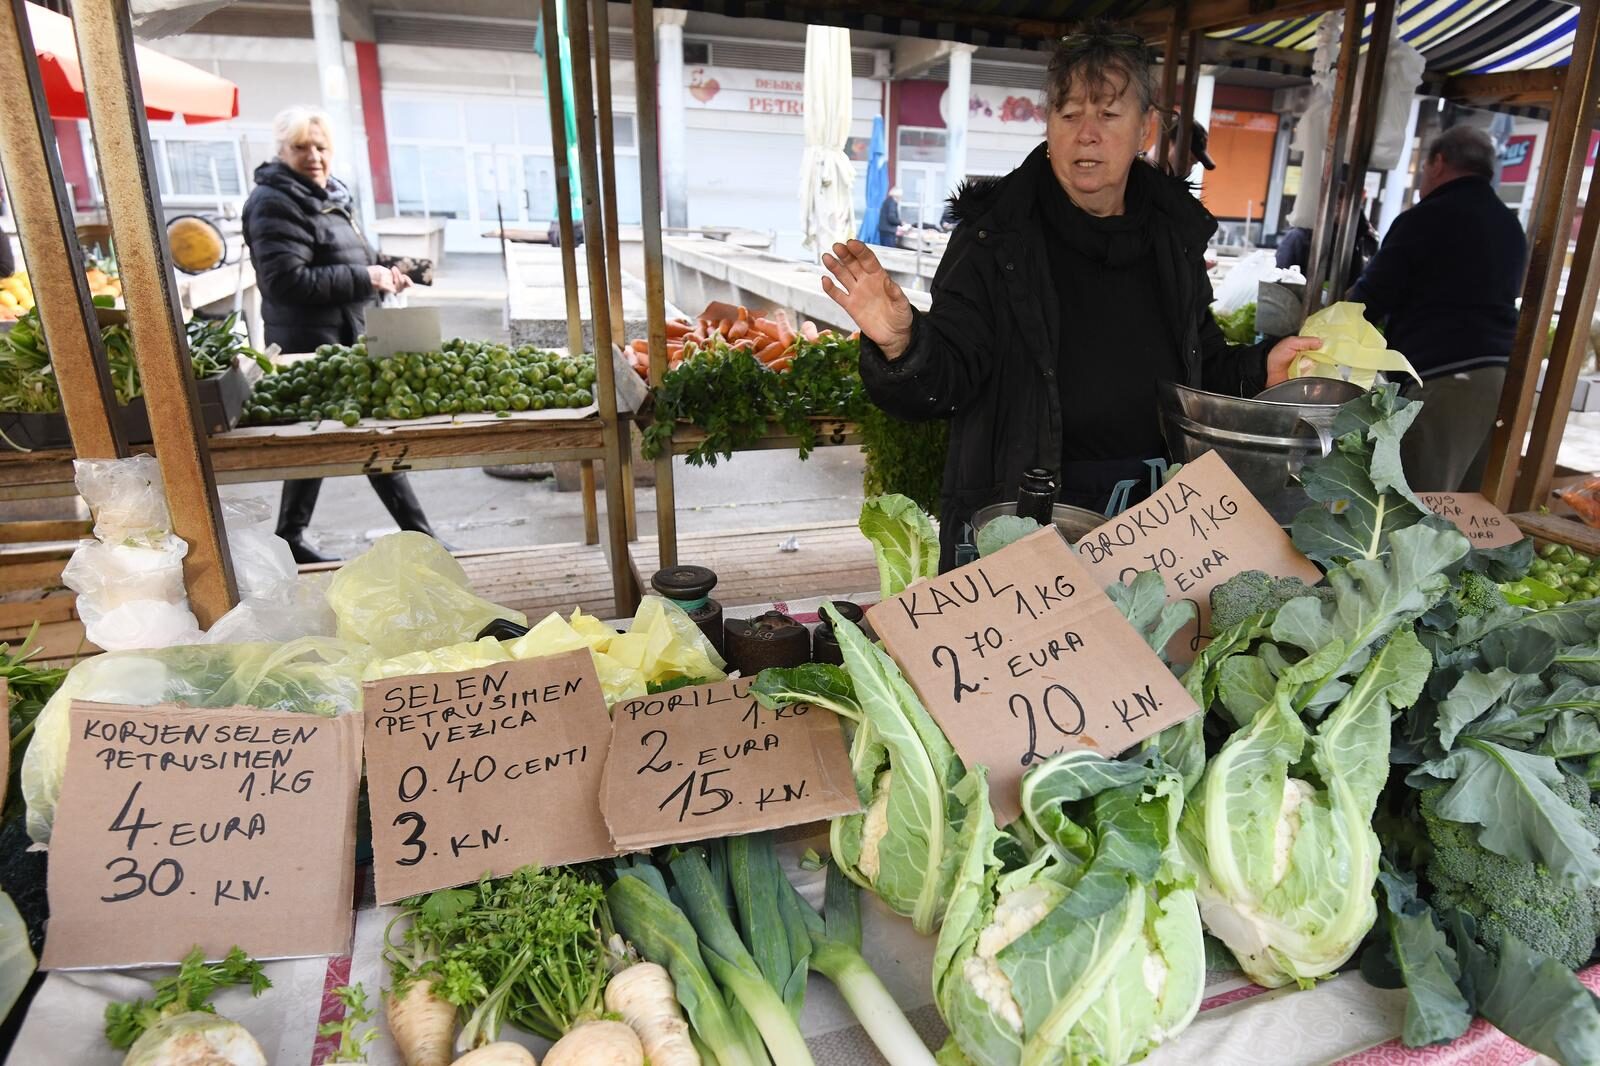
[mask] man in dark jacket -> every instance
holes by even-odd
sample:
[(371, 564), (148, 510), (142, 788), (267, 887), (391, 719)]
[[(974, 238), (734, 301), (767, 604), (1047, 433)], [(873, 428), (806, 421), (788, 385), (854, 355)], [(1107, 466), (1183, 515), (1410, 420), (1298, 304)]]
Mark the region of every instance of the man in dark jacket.
[(1526, 239), (1517, 217), (1499, 198), (1492, 184), (1496, 151), (1487, 133), (1460, 125), (1446, 131), (1430, 146), (1420, 177), (1421, 202), (1396, 217), (1380, 249), (1350, 291), (1349, 299), (1366, 304), (1367, 318), (1385, 328), (1389, 346), (1407, 356), (1424, 382), (1405, 385), (1405, 394), (1426, 404), (1404, 439), (1403, 462), (1410, 484), (1420, 491), (1472, 491), (1479, 486), (1518, 318), (1516, 306), (1527, 257)]
[(899, 206), (902, 192), (898, 185), (889, 189), (880, 209), (878, 228), (878, 244), (889, 247), (898, 247), (898, 235), (902, 222)]
[[(364, 328), (366, 306), (377, 294), (401, 292), (411, 280), (394, 268), (376, 265), (373, 253), (356, 226), (350, 191), (330, 173), (331, 131), (326, 115), (298, 106), (281, 113), (273, 122), (279, 156), (255, 169), (255, 186), (243, 209), (243, 235), (249, 247), (261, 294), (265, 340), (290, 353), (311, 352), (323, 344), (354, 344)], [(276, 532), (287, 541), (298, 563), (329, 561), (303, 540), (320, 490), (320, 479), (285, 480)], [(434, 535), (405, 474), (373, 475), (368, 480), (400, 528)]]

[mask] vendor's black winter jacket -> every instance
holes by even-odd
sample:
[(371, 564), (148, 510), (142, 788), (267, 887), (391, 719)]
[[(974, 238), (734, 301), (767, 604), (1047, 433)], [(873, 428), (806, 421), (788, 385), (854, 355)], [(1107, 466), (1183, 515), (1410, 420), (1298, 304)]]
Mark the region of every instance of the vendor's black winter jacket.
[(374, 292), (367, 269), (376, 259), (354, 222), (350, 197), (334, 178), (326, 189), (302, 177), (279, 160), (261, 164), (254, 173), (256, 185), (243, 209), (243, 233), (250, 250), (262, 297), (262, 312), (267, 342), (279, 344), (285, 351), (309, 351), (324, 343), (352, 344), (364, 329), (365, 309)]
[[(1040, 168), (1049, 166), (1042, 144), (1010, 175), (965, 183), (951, 201), (958, 224), (934, 279), (931, 311), (915, 313), (910, 345), (900, 358), (889, 362), (874, 342), (862, 337), (861, 372), (871, 398), (887, 413), (906, 420), (951, 419), (951, 431), (941, 498), (941, 570), (950, 568), (961, 528), (977, 508), (1014, 497), (1024, 470), (1037, 467), (1058, 470), (1062, 459), (1061, 406), (1057, 380), (1061, 323), (1035, 192)], [(1253, 396), (1265, 383), (1265, 346), (1230, 347), (1208, 310), (1212, 295), (1203, 255), (1217, 223), (1181, 181), (1151, 171), (1148, 176), (1162, 234), (1153, 242), (1159, 277), (1187, 327), (1181, 361), (1185, 384), (1232, 395)]]

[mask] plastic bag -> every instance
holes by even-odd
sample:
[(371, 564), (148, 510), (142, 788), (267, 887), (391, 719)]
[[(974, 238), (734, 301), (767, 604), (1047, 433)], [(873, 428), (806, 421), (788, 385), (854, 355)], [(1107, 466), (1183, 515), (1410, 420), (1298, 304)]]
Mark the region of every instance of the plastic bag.
[(1213, 303), (1214, 312), (1230, 314), (1258, 301), (1258, 291), (1260, 283), (1284, 281), (1304, 283), (1304, 277), (1296, 267), (1278, 268), (1275, 261), (1275, 252), (1268, 250), (1260, 250), (1243, 257), (1227, 273), (1217, 291)]
[(127, 459), (74, 460), (76, 487), (95, 517), (94, 536), (104, 544), (156, 544), (171, 533), (172, 526), (158, 463), (154, 456), (141, 454)]
[[(1384, 171), (1395, 169), (1410, 148), (1407, 127), (1416, 90), (1422, 81), (1426, 60), (1422, 52), (1405, 41), (1396, 28), (1391, 37), (1386, 59), (1377, 117), (1376, 131), (1369, 161), (1369, 169)], [(1358, 101), (1355, 107), (1360, 108), (1363, 103)]]
[(1364, 316), (1364, 304), (1341, 301), (1310, 315), (1301, 328), (1300, 335), (1321, 338), (1324, 344), (1320, 349), (1305, 351), (1289, 367), (1289, 376), (1317, 376), (1343, 379), (1366, 388), (1371, 388), (1379, 371), (1404, 372), (1421, 384), (1421, 379), (1403, 354), (1388, 348), (1385, 338)]
[(211, 626), (201, 641), (212, 644), (287, 641), (313, 636), (335, 636), (338, 623), (326, 599), (331, 573), (301, 574), (286, 541), (276, 535), (271, 524), (274, 514), (271, 503), (261, 498), (223, 501), (223, 510), (240, 602)]
[(84, 625), (86, 638), (106, 651), (161, 647), (194, 642), (200, 637), (199, 625), (188, 605), (182, 567), (188, 544), (168, 533), (157, 540), (143, 537), (144, 543), (82, 540), (63, 570), (62, 583), (78, 594), (76, 610)]
[(170, 703), (199, 708), (246, 707), (333, 716), (360, 706), (360, 674), (371, 656), (367, 648), (328, 638), (310, 638), (282, 644), (196, 645), (140, 651), (107, 653), (82, 662), (73, 668), (35, 720), (35, 732), (23, 762), (20, 785), (27, 805), (27, 830), (34, 841), (48, 843), (66, 763), (70, 703), (75, 699), (138, 706)]
[(298, 568), (287, 542), (276, 534), (273, 527), (274, 509), (266, 499), (254, 497), (238, 500), (228, 499), (222, 500), (222, 511), (238, 594), (241, 601), (262, 597), (271, 597), (287, 592), (299, 576)]
[(1577, 485), (1557, 490), (1555, 495), (1574, 510), (1585, 524), (1591, 527), (1600, 528), (1600, 476), (1592, 476)]
[(328, 600), (337, 618), (339, 638), (371, 644), (377, 656), (390, 657), (472, 641), (489, 621), (503, 617), (525, 625), (525, 615), (496, 605), (471, 592), (463, 568), (436, 540), (418, 532), (401, 532), (382, 537), (369, 550), (339, 569), (328, 590)]

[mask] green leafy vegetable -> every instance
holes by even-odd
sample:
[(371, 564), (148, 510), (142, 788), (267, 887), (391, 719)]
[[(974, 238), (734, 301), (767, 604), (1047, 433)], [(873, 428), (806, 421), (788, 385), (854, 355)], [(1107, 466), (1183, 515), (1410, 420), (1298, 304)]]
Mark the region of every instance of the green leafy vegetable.
[(1029, 770), (1022, 784), (1023, 823), (1038, 846), (1024, 866), (1003, 868), (997, 853), (1010, 836), (994, 828), (981, 777), (973, 783), (959, 875), (935, 951), (935, 995), (959, 1053), (978, 1066), (1055, 1062), (1129, 1063), (1182, 1030), (1197, 1012), (1203, 990), (1205, 953), (1196, 898), (1172, 842), (1184, 790), (1177, 774), (1158, 765), (1107, 760), (1090, 752), (1059, 754)]
[[(1363, 957), (1362, 970), (1369, 980), (1381, 987), (1405, 987), (1409, 993), (1401, 1037), (1408, 1047), (1448, 1042), (1464, 1034), (1472, 1019), (1471, 1008), (1457, 986), (1461, 975), (1455, 954), (1427, 904), (1417, 896), (1416, 877), (1384, 866), (1378, 875), (1386, 937), (1381, 938)], [(1379, 970), (1380, 962), (1386, 963), (1394, 978)]]
[(913, 501), (903, 496), (878, 496), (867, 499), (862, 506), (859, 522), (861, 531), (873, 545), (880, 576), (880, 596), (885, 599), (895, 596), (914, 582), (937, 575), (939, 552), (938, 535), (929, 519)]
[(338, 1038), (338, 1047), (325, 1062), (340, 1063), (366, 1063), (366, 1047), (377, 1035), (377, 1029), (372, 1026), (357, 1034), (356, 1028), (373, 1020), (377, 1013), (368, 1005), (367, 996), (361, 983), (334, 988), (333, 994), (343, 1007), (342, 1018), (324, 1023), (318, 1027), (318, 1036)]
[(939, 510), (949, 435), (949, 422), (942, 419), (919, 422), (903, 421), (869, 403), (858, 421), (865, 463), (864, 491), (868, 496), (898, 494), (911, 498), (926, 512), (935, 513)]
[(153, 999), (109, 1004), (105, 1011), (105, 1033), (107, 1041), (115, 1048), (127, 1049), (133, 1046), (145, 1032), (164, 1018), (195, 1012), (214, 1012), (208, 1001), (221, 988), (233, 985), (248, 985), (254, 997), (272, 987), (259, 963), (247, 957), (239, 947), (233, 947), (219, 963), (208, 964), (201, 949), (197, 946), (182, 961), (176, 974), (155, 981)]
[(1038, 522), (1031, 518), (1014, 515), (999, 515), (984, 525), (976, 534), (976, 547), (980, 557), (986, 557), (1035, 532), (1042, 528)]

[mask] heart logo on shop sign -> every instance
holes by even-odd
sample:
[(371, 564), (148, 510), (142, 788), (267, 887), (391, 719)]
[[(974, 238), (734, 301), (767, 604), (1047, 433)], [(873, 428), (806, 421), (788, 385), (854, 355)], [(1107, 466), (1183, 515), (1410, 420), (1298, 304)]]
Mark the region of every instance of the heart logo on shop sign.
[(701, 83), (697, 83), (690, 86), (690, 93), (698, 100), (703, 103), (708, 102), (720, 91), (720, 83), (714, 78)]

